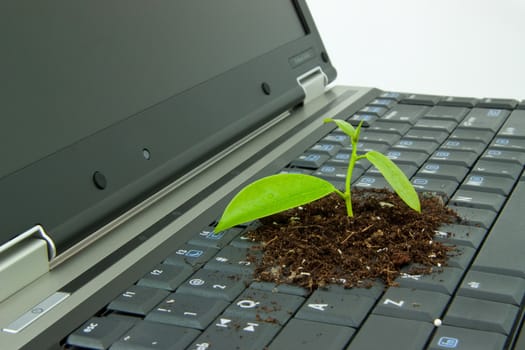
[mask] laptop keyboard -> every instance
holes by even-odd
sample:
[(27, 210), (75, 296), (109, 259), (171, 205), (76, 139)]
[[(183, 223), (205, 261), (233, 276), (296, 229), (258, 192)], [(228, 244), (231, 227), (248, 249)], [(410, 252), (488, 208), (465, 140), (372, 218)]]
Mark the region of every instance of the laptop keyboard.
[[(413, 275), (404, 272), (396, 281), (399, 286), (386, 288), (378, 282), (370, 288), (346, 289), (336, 284), (311, 292), (295, 286), (252, 281), (253, 265), (246, 256), (258, 254), (253, 242), (243, 236), (251, 227), (238, 227), (216, 234), (211, 227), (205, 227), (167, 257), (67, 338), (67, 347), (96, 349), (337, 349), (505, 349), (518, 332), (523, 312), (521, 306), (525, 291), (525, 264), (522, 233), (512, 228), (521, 220), (520, 207), (525, 191), (522, 172), (525, 161), (525, 104), (511, 100), (462, 98), (404, 94), (384, 92), (355, 114), (338, 116), (356, 124), (363, 120), (365, 128), (360, 139), (360, 151), (376, 150), (382, 152), (399, 165), (418, 191), (439, 194), (465, 220), (462, 225), (452, 224), (444, 226), (435, 235), (436, 240), (457, 246), (460, 253), (450, 258), (449, 264), (432, 275)], [(350, 150), (348, 137), (336, 128), (295, 159), (282, 171), (306, 173), (321, 177), (343, 189)], [(361, 159), (357, 164), (352, 178), (353, 188), (381, 188), (389, 186), (377, 170)]]

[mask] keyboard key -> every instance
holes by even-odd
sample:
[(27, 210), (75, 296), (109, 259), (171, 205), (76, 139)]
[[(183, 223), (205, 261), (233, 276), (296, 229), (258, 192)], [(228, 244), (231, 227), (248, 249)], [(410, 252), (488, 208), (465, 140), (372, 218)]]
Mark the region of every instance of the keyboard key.
[(303, 306), (298, 312), (296, 318), (352, 327), (359, 327), (362, 322), (375, 304), (375, 299), (350, 293), (334, 293), (322, 290), (316, 290), (308, 299)]
[(521, 151), (521, 152), (525, 151), (525, 138), (518, 138), (502, 136), (499, 133), (494, 140), (490, 143), (490, 148), (497, 149), (502, 149), (514, 151)]
[(504, 334), (509, 334), (511, 330), (519, 308), (513, 305), (478, 299), (457, 296), (452, 302), (444, 318), (444, 324), (448, 325), (468, 328), (496, 332)]
[(472, 170), (472, 174), (488, 174), (504, 178), (509, 178), (513, 180), (517, 180), (521, 173), (522, 167), (518, 164), (513, 162), (503, 161), (499, 161), (492, 159), (480, 159), (474, 166)]
[(367, 128), (379, 118), (375, 115), (362, 113), (356, 113), (348, 119), (348, 121), (352, 126), (356, 127), (360, 124), (362, 123), (362, 127)]
[(385, 155), (396, 164), (407, 164), (414, 165), (417, 167), (421, 166), (428, 156), (426, 153), (414, 151), (400, 150), (389, 150)]
[(432, 106), (437, 104), (442, 98), (441, 96), (431, 95), (415, 94), (411, 94), (406, 96), (399, 102), (402, 103), (410, 104), (425, 105)]
[(459, 295), (480, 299), (495, 301), (519, 306), (525, 293), (525, 279), (517, 277), (512, 277), (499, 274), (495, 274), (478, 271), (469, 271), (465, 277), (458, 292)]
[(477, 226), (482, 228), (487, 229), (491, 227), (497, 215), (494, 211), (486, 209), (480, 209), (468, 207), (457, 206), (453, 208), (461, 218), (464, 224), (468, 225)]
[(160, 289), (133, 285), (121, 294), (107, 306), (107, 309), (132, 314), (141, 315), (145, 315), (156, 305), (169, 294), (169, 291)]
[(246, 248), (240, 248), (229, 245), (224, 248), (204, 266), (204, 269), (228, 272), (242, 274), (251, 274), (254, 270), (254, 263), (250, 261), (248, 255), (252, 257), (260, 256), (260, 250), (254, 250)]
[(121, 337), (120, 340), (111, 346), (111, 350), (155, 349), (176, 350), (184, 348), (190, 344), (196, 337), (200, 335), (200, 332), (194, 329), (179, 327), (171, 325), (143, 321), (139, 323)]
[(404, 96), (405, 95), (397, 92), (384, 92), (380, 94), (379, 97), (383, 99), (390, 99), (396, 101), (400, 101)]
[(281, 293), (295, 295), (304, 297), (309, 295), (310, 291), (304, 288), (300, 287), (296, 285), (286, 284), (279, 284), (267, 282), (263, 282), (255, 281), (250, 284), (250, 289), (256, 289), (276, 293)]
[(391, 349), (416, 350), (420, 350), (424, 348), (434, 327), (431, 323), (413, 320), (395, 318), (378, 315), (371, 315), (364, 324), (347, 348), (349, 350)]
[(484, 192), (469, 190), (463, 190), (461, 187), (452, 197), (449, 204), (455, 206), (461, 206), (482, 209), (487, 209), (492, 210), (497, 213), (503, 205), (507, 197), (494, 193)]
[(397, 122), (392, 122), (383, 120), (379, 120), (373, 124), (369, 128), (369, 130), (372, 131), (386, 133), (392, 133), (401, 136), (405, 134), (411, 127), (411, 125), (407, 123)]
[(476, 105), (476, 107), (481, 108), (492, 108), (509, 109), (513, 109), (517, 106), (518, 102), (517, 100), (509, 99), (482, 98)]
[(368, 104), (368, 106), (383, 107), (387, 109), (389, 109), (396, 105), (396, 101), (391, 99), (385, 99), (377, 98)]
[(159, 264), (142, 278), (137, 282), (137, 285), (173, 291), (188, 277), (192, 274), (193, 270), (190, 266), (176, 266), (164, 264)]
[(371, 174), (366, 174), (357, 180), (353, 185), (353, 187), (361, 188), (374, 189), (382, 189), (384, 188), (391, 189), (391, 187), (388, 183), (382, 176)]
[(232, 273), (202, 269), (196, 272), (196, 273), (177, 289), (177, 293), (189, 294), (232, 301), (246, 288), (246, 284), (251, 277), (232, 274)]
[(502, 126), (510, 112), (502, 109), (485, 109), (475, 108), (471, 110), (471, 111), (459, 125), (458, 127), (459, 129), (480, 130), (489, 131), (495, 133)]
[(429, 160), (433, 162), (443, 163), (455, 165), (458, 165), (469, 168), (474, 164), (477, 159), (478, 155), (476, 153), (468, 151), (463, 151), (448, 149), (442, 149), (440, 148), (430, 156)]
[(462, 120), (469, 111), (468, 108), (461, 107), (445, 106), (440, 104), (440, 105), (433, 107), (426, 113), (424, 117), (430, 119), (446, 120), (450, 120), (454, 121), (458, 123)]
[(333, 143), (342, 146), (346, 146), (350, 145), (350, 143), (349, 136), (341, 132), (336, 131), (329, 134), (322, 139), (321, 142), (326, 143)]
[(389, 147), (399, 140), (401, 136), (397, 133), (388, 133), (370, 130), (370, 131), (366, 130), (368, 131), (361, 133), (360, 137), (360, 141), (363, 142), (368, 141), (385, 144), (389, 146)]
[(467, 350), (482, 350), (499, 350), (503, 349), (506, 341), (506, 337), (500, 334), (496, 333), (449, 326), (443, 326), (438, 328), (430, 344), (428, 350), (442, 350), (446, 349)]
[(454, 181), (437, 178), (418, 176), (413, 178), (411, 182), (417, 192), (425, 192), (434, 193), (443, 196), (447, 200), (450, 198), (458, 186), (458, 183)]
[(453, 131), (457, 125), (457, 122), (450, 120), (439, 120), (423, 118), (416, 123), (413, 128), (418, 129), (428, 130), (426, 129), (443, 131), (449, 133)]
[(186, 294), (172, 293), (163, 301), (158, 305), (146, 316), (145, 320), (150, 321), (163, 323), (203, 330), (228, 306), (228, 302), (220, 299), (208, 298)]
[(431, 162), (426, 162), (421, 168), (417, 174), (417, 176), (425, 178), (425, 177), (429, 177), (445, 179), (454, 181), (458, 183), (462, 182), (468, 171), (468, 168), (459, 165), (443, 164)]
[(481, 159), (486, 160), (492, 160), (512, 162), (519, 164), (521, 166), (525, 166), (525, 152), (522, 152), (505, 150), (489, 148), (482, 156)]
[(498, 135), (507, 137), (512, 138), (525, 138), (525, 110), (514, 110), (510, 115), (505, 122), (499, 131)]
[(182, 246), (169, 256), (166, 259), (163, 263), (166, 264), (178, 266), (189, 266), (195, 269), (200, 267), (219, 251), (218, 249), (209, 247), (205, 247), (188, 244), (185, 244)]
[(395, 317), (432, 322), (437, 318), (441, 317), (450, 297), (445, 294), (421, 290), (417, 290), (405, 288), (396, 288), (388, 289), (373, 311), (374, 314), (378, 314)]
[(459, 97), (449, 96), (441, 99), (438, 103), (438, 105), (443, 106), (451, 106), (462, 107), (471, 108), (475, 106), (477, 104), (478, 100), (475, 98), (463, 97)]
[(404, 138), (411, 139), (422, 140), (436, 142), (440, 144), (450, 135), (447, 132), (438, 130), (425, 130), (421, 129), (417, 130), (411, 129), (404, 136)]
[(522, 206), (525, 201), (525, 183), (520, 181), (509, 199), (496, 223), (484, 243), (473, 264), (473, 269), (481, 271), (496, 273), (519, 277), (525, 279), (525, 259), (523, 259), (523, 232), (525, 232), (525, 222), (523, 219), (523, 210)]
[(515, 181), (511, 180), (511, 179), (495, 176), (480, 174), (474, 174), (468, 176), (465, 180), (461, 186), (461, 189), (494, 193), (505, 196), (509, 195), (511, 190), (514, 185)]
[[(383, 116), (388, 110), (389, 109), (382, 106), (370, 106), (370, 105), (361, 109), (358, 113), (367, 114), (373, 115), (379, 117)], [(388, 100), (384, 100), (382, 101), (386, 101)]]
[(408, 123), (412, 125), (416, 123), (429, 109), (428, 107), (411, 105), (397, 105), (380, 119), (392, 122)]
[(78, 329), (69, 335), (66, 342), (68, 345), (82, 348), (97, 349), (106, 349), (123, 334), (131, 328), (135, 322), (122, 320), (123, 319), (94, 317), (85, 323)]
[(264, 349), (280, 329), (280, 326), (271, 323), (256, 321), (250, 321), (232, 317), (220, 316), (193, 342), (191, 346), (186, 349), (191, 350), (216, 350), (231, 349), (254, 350), (259, 350)]
[(439, 228), (435, 235), (435, 240), (440, 242), (452, 244), (456, 245), (467, 246), (477, 249), (487, 234), (487, 230), (479, 227), (470, 226), (453, 224), (447, 224)]
[(284, 328), (270, 345), (267, 349), (270, 350), (293, 349), (309, 350), (330, 349), (343, 349), (355, 332), (352, 328), (336, 325), (297, 319), (292, 319)]
[(437, 268), (433, 268), (434, 273), (426, 275), (416, 274), (410, 274), (407, 272), (402, 273), (395, 281), (401, 287), (432, 291), (449, 295), (453, 294), (459, 284), (464, 272), (462, 269), (450, 267)]
[(325, 154), (320, 154), (311, 152), (307, 152), (291, 162), (291, 166), (295, 167), (311, 169), (317, 169), (325, 162), (331, 157)]
[(392, 146), (393, 149), (418, 151), (426, 153), (428, 155), (432, 154), (436, 150), (439, 145), (433, 141), (420, 140), (408, 139), (402, 138), (396, 143)]
[(472, 260), (476, 252), (474, 248), (466, 246), (457, 246), (447, 254), (449, 258), (447, 262), (447, 266), (459, 268), (465, 270), (469, 267)]
[(324, 143), (320, 142), (311, 147), (308, 152), (311, 153), (315, 153), (324, 154), (330, 156), (337, 154), (337, 153), (341, 147), (341, 146), (336, 145), (329, 143)]
[(480, 141), (487, 145), (494, 136), (494, 132), (488, 130), (462, 129), (456, 129), (450, 134), (449, 139), (454, 140)]
[(471, 151), (479, 155), (483, 152), (487, 145), (483, 142), (479, 141), (475, 141), (459, 140), (451, 139), (453, 140), (448, 140), (440, 147), (443, 149), (458, 150), (467, 151)]
[[(411, 178), (417, 171), (419, 167), (419, 166), (412, 163), (400, 163), (396, 161), (395, 162), (396, 164), (403, 173), (404, 173), (407, 178)], [(374, 166), (369, 169), (368, 169), (366, 173), (367, 175), (376, 176), (382, 176), (381, 172)]]
[(227, 245), (230, 241), (240, 234), (244, 229), (235, 227), (218, 233), (214, 232), (213, 227), (209, 227), (199, 232), (194, 238), (190, 239), (188, 243), (192, 245), (211, 248), (222, 248)]

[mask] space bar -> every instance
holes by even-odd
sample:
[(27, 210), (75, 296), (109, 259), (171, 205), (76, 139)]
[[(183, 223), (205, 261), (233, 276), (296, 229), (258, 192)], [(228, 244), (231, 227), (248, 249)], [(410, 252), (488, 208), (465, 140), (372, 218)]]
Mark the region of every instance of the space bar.
[(518, 183), (515, 189), (493, 227), (473, 264), (472, 269), (503, 274), (525, 278), (525, 261), (524, 257), (525, 249), (525, 220), (523, 220), (524, 210), (520, 207), (525, 201), (525, 182), (523, 178)]

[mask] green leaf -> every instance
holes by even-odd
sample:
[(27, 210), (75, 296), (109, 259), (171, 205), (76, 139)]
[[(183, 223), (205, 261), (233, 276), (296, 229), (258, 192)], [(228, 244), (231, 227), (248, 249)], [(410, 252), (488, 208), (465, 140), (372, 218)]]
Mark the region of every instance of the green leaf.
[(277, 213), (292, 208), (317, 200), (337, 190), (330, 182), (324, 180), (310, 175), (294, 174), (279, 174), (266, 177), (256, 181), (243, 188), (231, 201), (226, 208), (221, 219), (214, 231), (219, 232), (234, 226)]
[(349, 123), (343, 120), (337, 119), (327, 118), (323, 121), (326, 123), (333, 122), (344, 132), (352, 139), (354, 139), (356, 132), (353, 126)]
[(401, 171), (397, 165), (384, 155), (376, 151), (370, 151), (365, 154), (365, 156), (382, 174), (393, 189), (408, 206), (418, 212), (421, 212), (420, 203), (417, 193), (405, 174)]

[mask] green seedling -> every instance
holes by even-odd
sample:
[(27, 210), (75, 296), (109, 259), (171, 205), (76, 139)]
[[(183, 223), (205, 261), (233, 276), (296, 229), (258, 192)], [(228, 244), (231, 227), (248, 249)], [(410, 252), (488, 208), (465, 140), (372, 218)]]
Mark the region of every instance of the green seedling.
[(265, 177), (253, 182), (242, 189), (228, 204), (215, 230), (219, 232), (237, 225), (251, 221), (274, 214), (315, 201), (332, 193), (337, 193), (345, 202), (348, 216), (353, 217), (350, 186), (354, 166), (358, 160), (367, 159), (378, 169), (393, 189), (408, 206), (417, 212), (421, 212), (419, 198), (411, 183), (397, 165), (384, 155), (376, 151), (370, 151), (359, 156), (357, 148), (362, 122), (355, 128), (349, 123), (343, 120), (327, 118), (324, 123), (333, 122), (350, 137), (352, 148), (345, 183), (345, 191), (342, 192), (333, 186), (330, 182), (314, 176), (301, 174), (279, 174)]

